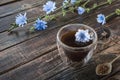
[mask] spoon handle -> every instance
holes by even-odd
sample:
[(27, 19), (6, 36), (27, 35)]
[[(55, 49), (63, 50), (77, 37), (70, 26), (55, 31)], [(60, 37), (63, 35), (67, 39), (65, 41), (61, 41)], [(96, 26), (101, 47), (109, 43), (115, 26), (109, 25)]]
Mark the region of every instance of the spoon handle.
[(115, 61), (120, 57), (120, 55), (118, 56), (110, 62), (111, 64)]

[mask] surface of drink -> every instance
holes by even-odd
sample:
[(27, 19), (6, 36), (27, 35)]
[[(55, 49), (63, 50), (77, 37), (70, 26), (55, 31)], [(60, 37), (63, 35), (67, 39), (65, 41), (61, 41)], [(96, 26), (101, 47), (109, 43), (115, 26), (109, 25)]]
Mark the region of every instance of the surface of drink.
[[(66, 33), (61, 37), (61, 41), (65, 44), (70, 47), (77, 47), (75, 48), (84, 47), (89, 45), (94, 41), (90, 40), (89, 42), (82, 43), (84, 42), (76, 42), (75, 39), (75, 33), (78, 31), (70, 31)], [(64, 51), (67, 57), (73, 61), (74, 61), (78, 62), (82, 60), (86, 57), (89, 52), (89, 50), (83, 51), (85, 50), (76, 51), (72, 51), (66, 48), (63, 48)]]

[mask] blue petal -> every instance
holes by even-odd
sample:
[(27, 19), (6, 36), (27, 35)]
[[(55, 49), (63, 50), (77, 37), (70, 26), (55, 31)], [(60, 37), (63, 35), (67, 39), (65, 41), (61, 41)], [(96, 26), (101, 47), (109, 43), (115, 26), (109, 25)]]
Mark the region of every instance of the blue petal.
[(43, 4), (43, 11), (45, 11), (47, 15), (48, 14), (52, 12), (54, 12), (55, 8), (56, 10), (56, 5), (55, 7), (56, 3), (52, 1), (48, 1), (44, 6)]
[(36, 23), (34, 25), (36, 30), (42, 30), (46, 29), (47, 25), (46, 26), (47, 22), (44, 21), (39, 19), (39, 17), (36, 21)]
[(75, 37), (75, 41), (80, 42), (88, 42), (91, 38), (88, 30), (81, 30), (79, 29), (77, 33), (76, 31)]
[(82, 15), (85, 11), (85, 9), (81, 7), (78, 7), (78, 14)]
[(98, 14), (97, 17), (97, 22), (102, 24), (103, 26), (106, 22), (106, 20), (104, 15), (102, 14)]
[(16, 21), (15, 22), (19, 27), (22, 26), (23, 27), (26, 23), (27, 25), (27, 20), (26, 13), (23, 14), (25, 15), (20, 14), (16, 16)]

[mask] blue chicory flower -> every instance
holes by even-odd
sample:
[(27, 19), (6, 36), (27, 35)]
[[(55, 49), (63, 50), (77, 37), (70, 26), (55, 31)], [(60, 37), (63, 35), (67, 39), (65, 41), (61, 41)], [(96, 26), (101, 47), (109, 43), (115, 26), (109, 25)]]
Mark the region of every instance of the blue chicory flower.
[(78, 9), (78, 14), (81, 15), (85, 12), (85, 9), (81, 7), (78, 7), (77, 11)]
[(54, 12), (55, 8), (56, 10), (56, 5), (55, 7), (56, 3), (52, 1), (48, 1), (44, 6), (43, 4), (43, 11), (45, 11), (47, 15), (48, 14), (52, 12)]
[(70, 3), (69, 2), (68, 0), (64, 0), (63, 3), (63, 7), (66, 8), (66, 3)]
[(25, 15), (20, 14), (16, 16), (15, 24), (16, 23), (20, 28), (20, 26), (23, 27), (26, 23), (27, 25), (27, 20), (26, 13), (23, 14)]
[(91, 40), (91, 35), (90, 35), (88, 30), (83, 30), (79, 29), (77, 33), (76, 31), (75, 37), (75, 41), (78, 42), (89, 42), (87, 41)]
[(106, 22), (105, 15), (103, 14), (98, 14), (97, 17), (97, 22), (102, 24), (103, 26)]
[(44, 21), (39, 19), (39, 17), (36, 21), (36, 23), (34, 25), (36, 30), (42, 30), (46, 29), (47, 25), (46, 26), (47, 22)]
[(74, 4), (76, 1), (77, 0), (71, 0), (71, 4)]

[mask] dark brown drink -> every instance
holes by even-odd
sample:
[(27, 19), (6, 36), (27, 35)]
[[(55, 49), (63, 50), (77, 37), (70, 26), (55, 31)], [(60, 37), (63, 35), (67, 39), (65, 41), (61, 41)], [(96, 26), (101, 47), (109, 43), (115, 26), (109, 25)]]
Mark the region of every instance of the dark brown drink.
[[(66, 33), (61, 37), (61, 41), (65, 44), (71, 47), (84, 47), (89, 45), (94, 41), (90, 40), (90, 41), (85, 43), (81, 42), (76, 42), (75, 39), (75, 35), (76, 31), (70, 31)], [(77, 61), (78, 62), (82, 60), (86, 57), (90, 50), (83, 51), (85, 50), (81, 51), (83, 50), (79, 51), (72, 51), (65, 48), (63, 48), (64, 52), (65, 52), (66, 56), (69, 56), (67, 57), (73, 61)]]

